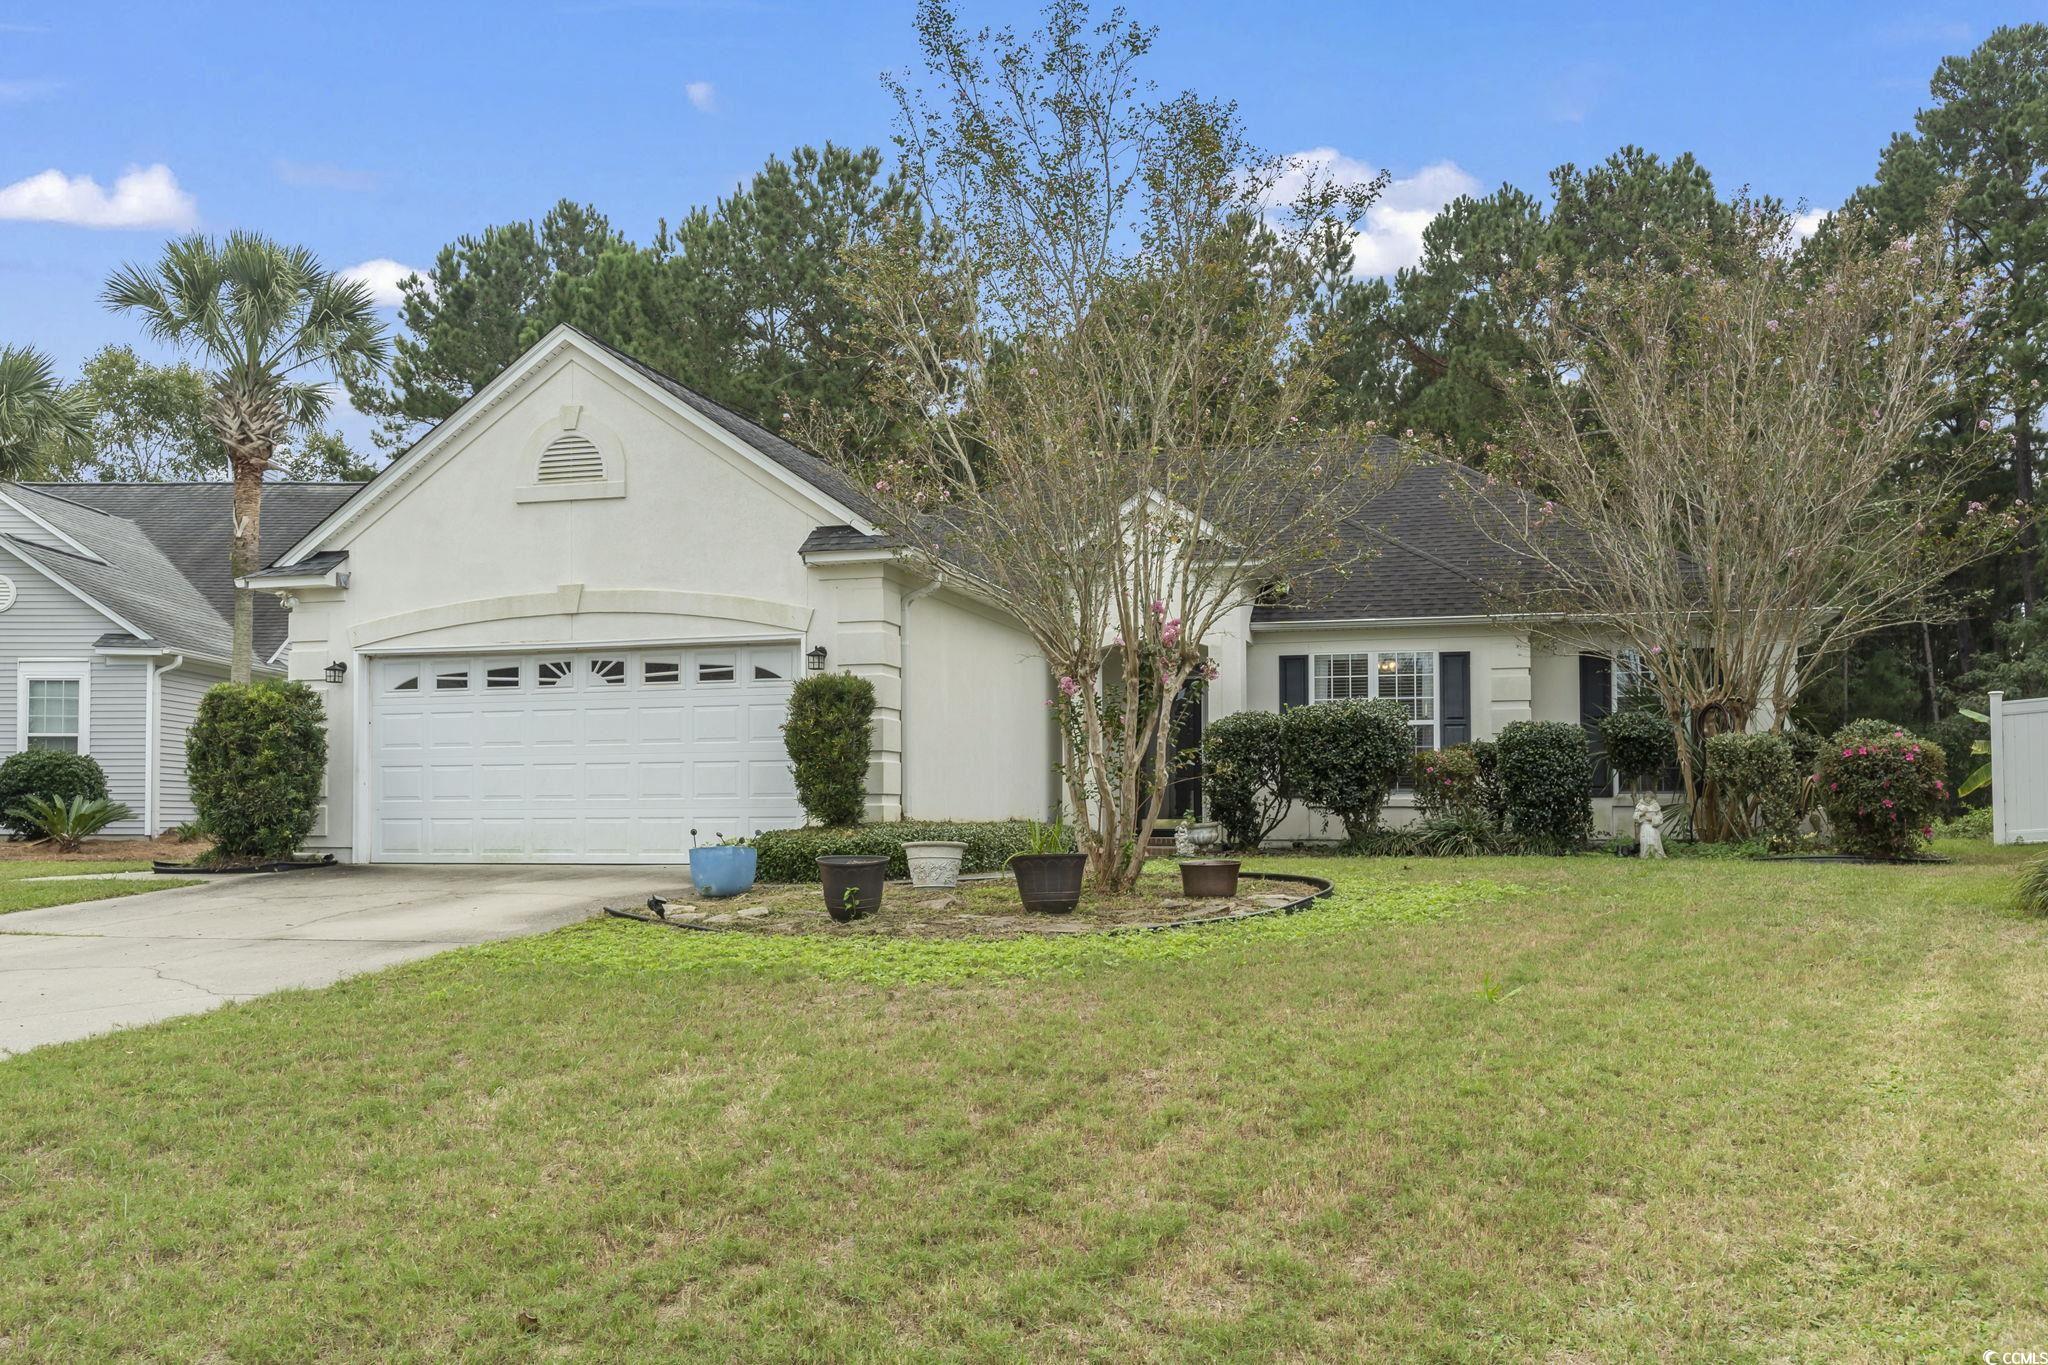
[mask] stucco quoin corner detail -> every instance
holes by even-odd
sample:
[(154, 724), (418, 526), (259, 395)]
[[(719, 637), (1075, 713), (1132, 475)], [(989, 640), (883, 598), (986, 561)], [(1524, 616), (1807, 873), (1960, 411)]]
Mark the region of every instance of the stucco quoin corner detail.
[(359, 650), (400, 638), (447, 628), (548, 616), (609, 613), (662, 615), (713, 618), (801, 635), (809, 631), (813, 609), (770, 600), (722, 594), (650, 589), (597, 590), (571, 583), (552, 592), (485, 598), (439, 605), (362, 622), (349, 628), (350, 645)]

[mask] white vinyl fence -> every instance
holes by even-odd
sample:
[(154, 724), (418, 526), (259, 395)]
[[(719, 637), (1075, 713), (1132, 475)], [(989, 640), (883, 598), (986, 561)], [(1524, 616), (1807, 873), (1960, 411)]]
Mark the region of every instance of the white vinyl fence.
[(1994, 842), (1998, 844), (2048, 842), (2048, 698), (2006, 700), (2002, 692), (1989, 693), (1990, 743), (1991, 747)]

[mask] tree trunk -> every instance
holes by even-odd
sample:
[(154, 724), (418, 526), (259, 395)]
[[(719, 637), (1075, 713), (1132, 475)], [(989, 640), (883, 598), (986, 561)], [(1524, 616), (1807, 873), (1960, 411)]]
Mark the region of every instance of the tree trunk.
[(233, 476), (233, 531), (231, 545), (231, 570), (236, 582), (232, 624), (231, 681), (238, 684), (250, 683), (253, 673), (253, 590), (240, 586), (240, 580), (260, 568), (260, 527), (263, 475), (270, 462), (269, 448), (230, 451)]
[[(2034, 505), (2033, 425), (2036, 413), (2029, 409), (2015, 411), (2013, 422), (2014, 432), (2013, 461), (2016, 488), (2015, 496), (2031, 510)], [(2018, 545), (2022, 599), (2030, 616), (2037, 607), (2038, 532), (2030, 523), (2022, 531)]]
[(1921, 631), (1927, 694), (1929, 724), (1938, 723), (1940, 719), (1937, 672), (1930, 625), (1924, 620), (1921, 624)]

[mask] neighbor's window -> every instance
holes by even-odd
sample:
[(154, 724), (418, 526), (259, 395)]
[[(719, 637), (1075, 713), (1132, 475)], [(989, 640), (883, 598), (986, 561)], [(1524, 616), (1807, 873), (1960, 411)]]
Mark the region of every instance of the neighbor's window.
[(75, 679), (35, 679), (27, 682), (26, 748), (58, 751), (79, 752), (81, 683)]
[(1615, 656), (1611, 673), (1613, 689), (1612, 704), (1617, 708), (1633, 694), (1654, 688), (1654, 680), (1648, 663), (1641, 653), (1632, 649), (1622, 649)]

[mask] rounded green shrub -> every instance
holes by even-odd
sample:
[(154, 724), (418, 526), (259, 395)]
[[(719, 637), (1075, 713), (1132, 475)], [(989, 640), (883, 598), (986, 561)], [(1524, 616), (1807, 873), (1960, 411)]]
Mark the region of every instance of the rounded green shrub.
[(1507, 830), (1533, 851), (1561, 853), (1578, 849), (1589, 837), (1592, 825), (1590, 797), (1593, 770), (1589, 740), (1582, 726), (1563, 722), (1516, 721), (1503, 728), (1495, 743), (1497, 769), (1506, 811)]
[(320, 699), (304, 684), (269, 680), (246, 685), (219, 684), (205, 694), (187, 737), (187, 778), (200, 818), (216, 840), (214, 855), (225, 860), (271, 860), (291, 857), (311, 831), (322, 792), (327, 758), (325, 711)]
[(41, 831), (30, 817), (11, 814), (29, 797), (42, 797), (64, 805), (78, 797), (90, 802), (108, 797), (104, 771), (90, 755), (48, 749), (29, 749), (12, 755), (0, 763), (0, 822), (17, 838), (41, 838)]
[(1818, 797), (1827, 814), (1837, 847), (1847, 853), (1893, 861), (1909, 858), (1932, 833), (1932, 818), (1948, 797), (1946, 757), (1939, 747), (1885, 721), (1858, 721), (1839, 729), (1821, 753), (1815, 776)]
[(1638, 790), (1646, 780), (1654, 784), (1658, 775), (1678, 762), (1676, 731), (1662, 711), (1631, 705), (1613, 711), (1599, 720), (1598, 725), (1607, 759), (1614, 773), (1632, 790)]
[(1256, 849), (1275, 831), (1293, 803), (1287, 780), (1283, 718), (1273, 712), (1245, 711), (1221, 717), (1207, 725), (1202, 738), (1203, 785), (1210, 815), (1221, 824), (1231, 848)]
[(1793, 745), (1782, 736), (1774, 733), (1729, 732), (1711, 736), (1706, 742), (1707, 776), (1737, 839), (1761, 838), (1778, 847), (1792, 842), (1798, 828), (1802, 777)]
[(1413, 753), (1413, 734), (1405, 708), (1390, 700), (1349, 700), (1294, 707), (1282, 714), (1286, 767), (1294, 794), (1309, 805), (1341, 818), (1349, 841), (1359, 841), (1376, 826), (1386, 798), (1409, 767)]
[(824, 826), (858, 825), (865, 812), (865, 783), (871, 752), (871, 727), (876, 695), (870, 680), (846, 673), (821, 673), (804, 678), (792, 689), (784, 731), (786, 750), (790, 759), (798, 797), (811, 822)]

